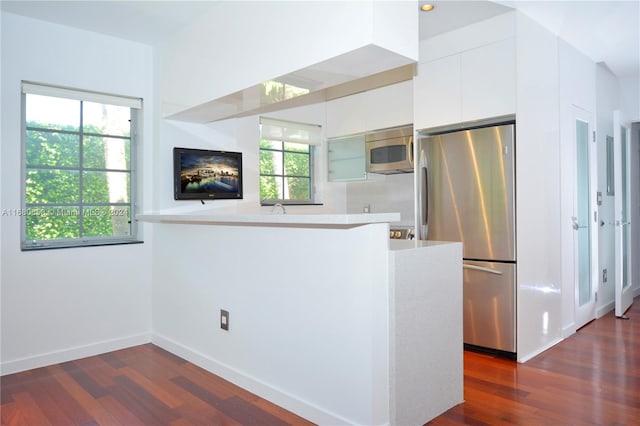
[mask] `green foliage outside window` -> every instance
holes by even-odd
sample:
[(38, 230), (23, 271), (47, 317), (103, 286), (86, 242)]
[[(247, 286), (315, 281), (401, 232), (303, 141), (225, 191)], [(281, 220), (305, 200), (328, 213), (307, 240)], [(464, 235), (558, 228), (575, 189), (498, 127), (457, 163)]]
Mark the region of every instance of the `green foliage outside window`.
[[(58, 126), (28, 121), (25, 148), (26, 160), (25, 205), (27, 211), (26, 218), (26, 240), (44, 240), (69, 239), (87, 237), (106, 237), (130, 234), (130, 209), (128, 205), (116, 205), (129, 202), (130, 175), (129, 168), (130, 162), (129, 139), (110, 140), (101, 136), (83, 136), (82, 141), (77, 129), (72, 126)], [(122, 171), (104, 171), (107, 163), (106, 155), (108, 143), (124, 144), (123, 154), (125, 166)], [(110, 195), (110, 178), (109, 174), (122, 175), (120, 181), (127, 182), (123, 197), (114, 200)], [(85, 126), (84, 133), (100, 134), (102, 130), (94, 126)]]
[(311, 147), (305, 144), (292, 143), (260, 139), (260, 194), (261, 200), (299, 201), (304, 202), (311, 201)]

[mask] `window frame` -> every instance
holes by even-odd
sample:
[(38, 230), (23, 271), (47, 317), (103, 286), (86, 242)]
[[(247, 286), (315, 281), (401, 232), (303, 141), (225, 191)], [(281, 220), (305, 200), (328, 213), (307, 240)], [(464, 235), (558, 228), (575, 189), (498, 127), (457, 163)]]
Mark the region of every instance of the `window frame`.
[[(260, 199), (261, 205), (273, 205), (277, 203), (289, 205), (302, 205), (315, 204), (314, 201), (314, 146), (306, 143), (300, 143), (308, 146), (308, 152), (304, 152), (289, 150), (285, 148), (286, 143), (292, 143), (279, 140), (267, 139), (261, 138), (261, 141), (264, 140), (275, 142), (280, 142), (282, 145), (282, 149), (267, 148), (259, 147), (260, 154), (265, 151), (283, 154), (281, 166), (283, 171), (283, 174), (264, 174), (259, 170), (259, 177), (271, 177), (282, 178), (282, 188), (283, 194), (286, 184), (286, 178), (308, 179), (309, 183), (309, 198), (304, 200), (293, 199), (289, 198), (277, 199)], [(290, 175), (284, 173), (285, 167), (285, 153), (300, 155), (305, 155), (308, 157), (309, 165), (309, 175)]]
[[(282, 137), (272, 137), (263, 135), (262, 127), (264, 119), (271, 124), (280, 124), (287, 127), (287, 130), (299, 128), (302, 129), (311, 129), (316, 128), (319, 136), (321, 126), (313, 124), (299, 123), (282, 120), (261, 117), (260, 122), (261, 127), (259, 137), (259, 160), (263, 151), (282, 153), (282, 174), (263, 174), (259, 165), (258, 172), (259, 180), (264, 176), (272, 176), (282, 178), (282, 186), (283, 195), (287, 178), (303, 178), (309, 180), (309, 198), (304, 200), (286, 198), (280, 199), (263, 199), (261, 195), (261, 182), (259, 182), (259, 190), (260, 204), (263, 206), (272, 206), (276, 204), (289, 205), (320, 205), (315, 199), (316, 195), (316, 164), (315, 166), (316, 157), (317, 143), (315, 139), (318, 135), (313, 135), (310, 141), (300, 140), (295, 140), (289, 137), (284, 136), (284, 131)], [(300, 155), (307, 155), (309, 158), (309, 172), (308, 176), (302, 175), (289, 175), (285, 173), (285, 153)], [(286, 143), (293, 143), (308, 146), (308, 153), (286, 149)], [(262, 140), (281, 143), (282, 149), (264, 148), (261, 145)]]
[[(22, 81), (21, 97), (21, 208), (18, 214), (21, 218), (21, 251), (50, 249), (142, 243), (139, 227), (135, 218), (139, 198), (137, 181), (138, 171), (137, 147), (139, 142), (142, 110), (142, 99), (42, 84)], [(27, 173), (30, 168), (27, 164), (28, 130), (56, 131), (60, 133), (77, 135), (79, 139), (79, 162), (77, 168), (61, 168), (76, 171), (81, 175), (85, 172), (127, 172), (129, 176), (128, 188), (129, 192), (129, 202), (85, 203), (82, 198), (83, 191), (82, 178), (78, 184), (79, 198), (77, 204), (63, 203), (53, 208), (78, 209), (79, 226), (82, 233), (83, 206), (100, 207), (121, 206), (129, 209), (129, 234), (113, 236), (80, 236), (76, 238), (62, 238), (46, 240), (37, 240), (27, 239), (27, 218), (37, 207), (27, 207)], [(27, 127), (27, 98), (29, 94), (76, 100), (79, 101), (79, 110), (80, 126), (77, 132), (60, 131), (56, 129)], [(83, 138), (92, 136), (111, 137), (129, 140), (129, 168), (116, 170), (107, 168), (84, 167), (82, 158)], [(83, 102), (89, 102), (128, 107), (130, 111), (130, 132), (128, 137), (86, 132), (83, 128)]]

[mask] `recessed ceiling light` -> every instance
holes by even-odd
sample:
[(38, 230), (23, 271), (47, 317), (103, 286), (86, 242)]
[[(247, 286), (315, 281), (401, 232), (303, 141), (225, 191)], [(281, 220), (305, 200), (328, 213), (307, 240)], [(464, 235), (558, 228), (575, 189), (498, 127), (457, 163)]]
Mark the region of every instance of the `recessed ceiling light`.
[(425, 4), (420, 7), (421, 11), (427, 12), (433, 10), (435, 6), (432, 4)]

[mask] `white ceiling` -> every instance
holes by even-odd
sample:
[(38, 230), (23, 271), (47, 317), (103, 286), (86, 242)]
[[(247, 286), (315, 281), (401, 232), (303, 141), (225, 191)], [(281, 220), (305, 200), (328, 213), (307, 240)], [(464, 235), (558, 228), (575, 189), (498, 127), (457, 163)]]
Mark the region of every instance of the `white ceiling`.
[(420, 5), (428, 3), (436, 6), (432, 11), (424, 13), (420, 13), (419, 30), (419, 38), (423, 40), (435, 35), (448, 32), (453, 30), (512, 10), (512, 7), (502, 5), (495, 2), (474, 0), (442, 0), (434, 1), (420, 0)]
[[(472, 0), (468, 1), (442, 0), (432, 2), (436, 7), (433, 11), (420, 14), (420, 35), (422, 39), (501, 14), (516, 8), (568, 42), (596, 62), (604, 62), (615, 75), (625, 77), (640, 74), (640, 0), (584, 0), (562, 1), (496, 1)], [(0, 7), (5, 11), (38, 19), (106, 34), (151, 45), (158, 43), (194, 19), (216, 7), (219, 1), (210, 0), (190, 1), (138, 1), (98, 0), (70, 1), (48, 0), (36, 1), (14, 0), (1, 0)]]
[(499, 3), (513, 6), (536, 21), (595, 61), (605, 63), (612, 72), (619, 77), (640, 76), (640, 0), (606, 1), (577, 1), (500, 1)]
[(134, 1), (120, 0), (1, 0), (0, 6), (2, 10), (24, 16), (68, 26), (106, 34), (129, 40), (151, 45), (155, 44), (163, 40), (194, 19), (215, 7), (219, 2), (211, 0), (190, 1), (150, 0), (138, 0)]

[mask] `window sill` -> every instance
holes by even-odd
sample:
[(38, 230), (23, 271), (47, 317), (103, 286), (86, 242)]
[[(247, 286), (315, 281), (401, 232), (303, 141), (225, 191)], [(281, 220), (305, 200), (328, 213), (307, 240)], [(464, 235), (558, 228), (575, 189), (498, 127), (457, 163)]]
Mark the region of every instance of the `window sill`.
[(79, 248), (89, 247), (110, 246), (118, 245), (141, 244), (145, 242), (141, 240), (118, 240), (120, 241), (98, 242), (84, 242), (86, 243), (78, 242), (61, 243), (51, 244), (30, 244), (26, 246), (21, 246), (21, 251), (34, 251), (56, 249)]

